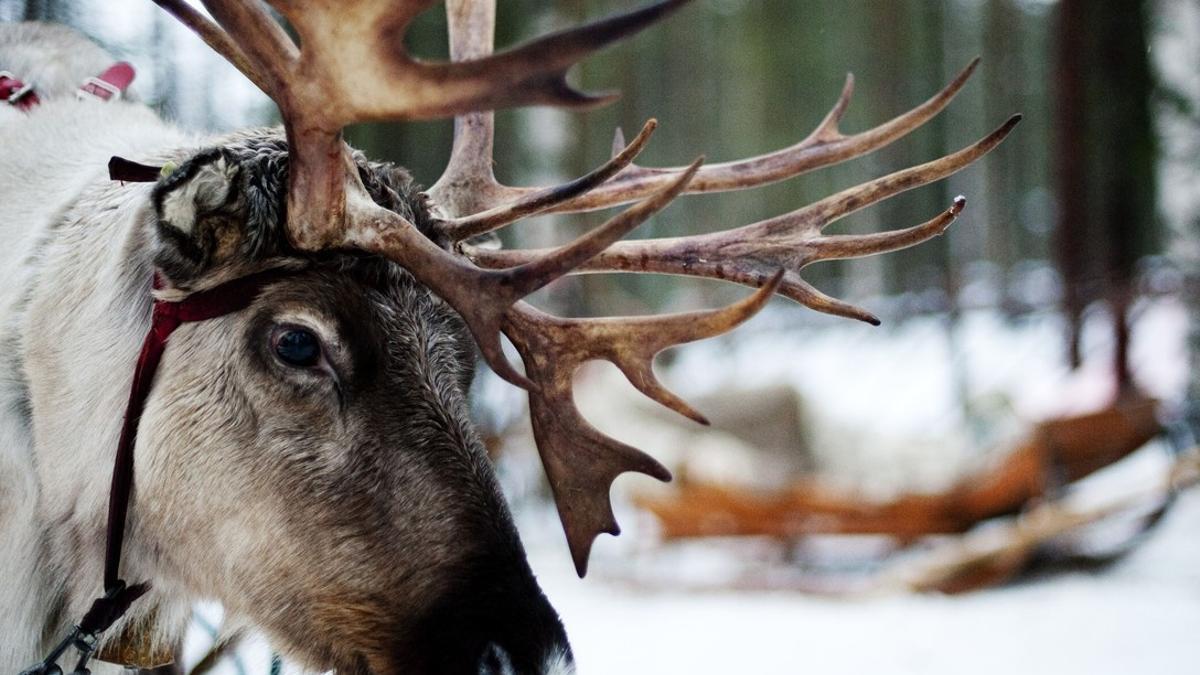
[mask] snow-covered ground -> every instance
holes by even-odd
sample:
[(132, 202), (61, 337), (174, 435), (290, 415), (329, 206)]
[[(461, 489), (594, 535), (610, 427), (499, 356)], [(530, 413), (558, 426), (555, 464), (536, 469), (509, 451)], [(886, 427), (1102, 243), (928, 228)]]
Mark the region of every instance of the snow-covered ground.
[[(656, 591), (647, 583), (632, 587), (573, 579), (567, 563), (540, 549), (536, 560), (548, 593), (563, 614), (585, 673), (1049, 673), (1200, 673), (1194, 643), (1200, 615), (1200, 494), (1185, 495), (1158, 530), (1127, 558), (1105, 572), (1058, 575), (959, 597), (899, 595), (837, 599), (782, 593)], [(1084, 334), (1085, 366), (1073, 374), (1062, 366), (1062, 326), (1052, 313), (1005, 323), (989, 312), (968, 312), (955, 331), (956, 348), (940, 318), (919, 319), (887, 332), (851, 326), (810, 331), (787, 341), (767, 332), (732, 344), (711, 343), (686, 352), (669, 375), (673, 384), (688, 393), (729, 387), (731, 371), (740, 381), (791, 382), (805, 397), (826, 438), (817, 445), (828, 471), (867, 475), (880, 468), (896, 482), (922, 483), (921, 465), (953, 471), (973, 449), (959, 393), (971, 401), (1003, 400), (1004, 411), (983, 410), (981, 415), (1007, 417), (1018, 423), (1101, 407), (1113, 391), (1110, 373), (1112, 344), (1103, 312), (1092, 312)], [(1131, 359), (1141, 387), (1166, 401), (1178, 401), (1187, 386), (1186, 314), (1179, 302), (1162, 300), (1140, 306)], [(1093, 495), (1118, 492), (1121, 484), (1151, 477), (1162, 468), (1161, 457), (1152, 455), (1098, 477)], [(680, 558), (679, 578), (690, 575), (686, 567), (715, 568), (715, 561)], [(594, 573), (603, 576), (605, 553), (618, 545), (601, 539)], [(709, 367), (715, 358), (731, 359), (728, 370)]]
[[(534, 548), (534, 563), (544, 587), (564, 618), (584, 673), (660, 673), (855, 674), (868, 673), (1049, 675), (1154, 673), (1163, 675), (1200, 673), (1194, 640), (1200, 619), (1200, 492), (1185, 493), (1159, 527), (1126, 557), (1104, 571), (1049, 574), (1004, 587), (958, 596), (872, 593), (833, 598), (790, 592), (687, 592), (659, 569), (660, 585), (604, 582), (622, 564), (614, 542), (602, 537), (591, 580), (576, 580), (564, 555), (540, 541)], [(1153, 448), (1096, 480), (1094, 492), (1114, 495), (1160, 476), (1166, 462)], [(684, 556), (635, 550), (643, 569), (656, 556), (674, 561), (676, 580), (715, 572), (720, 551), (693, 548)]]
[(963, 596), (897, 596), (850, 600), (826, 599), (791, 593), (687, 593), (628, 589), (573, 578), (567, 560), (536, 559), (541, 581), (564, 619), (584, 674), (753, 673), (760, 675), (836, 674), (1007, 675), (1128, 674), (1191, 675), (1200, 672), (1196, 643), (1200, 618), (1200, 493), (1184, 497), (1158, 531), (1119, 565), (1101, 574), (1071, 574)]

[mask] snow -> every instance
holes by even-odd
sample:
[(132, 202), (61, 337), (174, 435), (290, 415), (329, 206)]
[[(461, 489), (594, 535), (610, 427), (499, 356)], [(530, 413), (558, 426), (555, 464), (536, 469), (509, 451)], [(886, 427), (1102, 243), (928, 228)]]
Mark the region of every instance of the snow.
[[(617, 505), (625, 535), (598, 540), (589, 579), (575, 579), (552, 517), (525, 517), (522, 529), (542, 585), (564, 618), (583, 673), (910, 673), (935, 674), (1198, 673), (1192, 646), (1200, 615), (1200, 493), (1183, 497), (1161, 526), (1126, 559), (1103, 572), (1061, 574), (963, 596), (897, 595), (837, 599), (793, 592), (693, 591), (738, 578), (731, 552), (741, 548), (743, 560), (762, 562), (761, 542), (728, 540), (648, 550), (646, 519)], [(966, 310), (951, 340), (942, 317), (916, 318), (891, 329), (874, 329), (843, 322), (798, 329), (786, 327), (788, 317), (774, 307), (734, 339), (686, 347), (663, 377), (686, 397), (713, 393), (737, 384), (788, 384), (804, 395), (825, 472), (906, 485), (930, 485), (957, 474), (988, 436), (970, 431), (971, 419), (991, 428), (992, 442), (1001, 444), (1032, 421), (1101, 407), (1112, 393), (1109, 319), (1101, 306), (1088, 311), (1083, 338), (1084, 367), (1076, 373), (1064, 368), (1061, 318), (1048, 311), (1009, 321), (988, 310)], [(1169, 296), (1138, 305), (1131, 359), (1140, 386), (1169, 403), (1181, 400), (1187, 385), (1186, 309)], [(1152, 447), (1125, 464), (1089, 480), (1091, 497), (1112, 498), (1130, 483), (1159, 477), (1165, 463)], [(628, 441), (647, 425), (605, 417), (616, 396), (607, 389), (593, 402), (580, 386), (580, 404), (599, 427)], [(621, 479), (615, 493), (628, 492), (635, 479)]]
[(533, 560), (545, 590), (561, 614), (571, 636), (582, 673), (755, 673), (760, 675), (810, 673), (826, 675), (876, 673), (1011, 675), (1086, 673), (1093, 675), (1141, 673), (1193, 675), (1200, 671), (1193, 644), (1200, 621), (1200, 550), (1194, 534), (1200, 530), (1200, 494), (1186, 495), (1155, 534), (1117, 567), (1101, 574), (1072, 573), (962, 596), (908, 595), (853, 599), (834, 599), (787, 593), (653, 591), (573, 578), (567, 560), (540, 550)]

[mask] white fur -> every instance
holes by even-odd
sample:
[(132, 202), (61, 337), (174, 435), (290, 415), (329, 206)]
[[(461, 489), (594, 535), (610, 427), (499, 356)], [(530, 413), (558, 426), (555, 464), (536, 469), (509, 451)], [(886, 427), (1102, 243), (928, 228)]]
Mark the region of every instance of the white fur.
[(576, 675), (577, 670), (574, 662), (565, 651), (555, 651), (549, 655), (541, 672), (547, 675)]
[[(131, 313), (146, 309), (129, 301), (134, 289), (145, 289), (149, 276), (148, 239), (148, 186), (110, 184), (105, 165), (112, 155), (152, 162), (166, 149), (196, 146), (194, 140), (160, 121), (148, 108), (133, 102), (77, 101), (71, 93), (81, 80), (112, 62), (94, 45), (62, 29), (50, 29), (44, 54), (18, 41), (20, 27), (0, 26), (0, 66), (37, 83), (43, 104), (25, 114), (0, 103), (0, 242), (0, 456), (0, 672), (17, 672), (43, 656), (48, 643), (80, 617), (100, 588), (104, 521), (111, 462), (133, 366), (145, 326), (130, 321)], [(188, 607), (163, 607), (166, 624), (182, 624)], [(57, 355), (71, 355), (69, 364), (48, 356), (45, 341), (51, 341)], [(55, 609), (62, 606), (57, 625), (48, 625)], [(81, 216), (107, 213), (81, 226)], [(29, 394), (37, 414), (27, 415)], [(79, 540), (64, 541), (73, 532)]]

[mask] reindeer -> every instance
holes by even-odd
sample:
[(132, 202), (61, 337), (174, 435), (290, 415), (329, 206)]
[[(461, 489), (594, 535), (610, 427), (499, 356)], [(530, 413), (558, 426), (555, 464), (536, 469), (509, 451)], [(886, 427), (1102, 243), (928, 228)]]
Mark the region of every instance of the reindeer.
[[(401, 46), (410, 23), (433, 0), (269, 1), (300, 38), (296, 42), (259, 0), (203, 0), (211, 19), (182, 0), (156, 0), (276, 101), (284, 127), (200, 137), (179, 130), (134, 101), (79, 101), (50, 86), (35, 109), (3, 116), (0, 193), (3, 209), (0, 468), (0, 671), (13, 672), (44, 657), (66, 633), (84, 654), (152, 654), (179, 641), (194, 601), (219, 600), (231, 625), (261, 630), (281, 652), (308, 668), (367, 673), (572, 673), (575, 664), (563, 626), (532, 575), (517, 531), (466, 410), (477, 353), (501, 377), (528, 391), (535, 437), (580, 577), (597, 534), (618, 532), (607, 493), (616, 475), (632, 470), (669, 480), (660, 463), (588, 426), (571, 401), (572, 372), (587, 359), (611, 360), (645, 395), (701, 423), (705, 418), (655, 379), (652, 359), (662, 349), (726, 332), (755, 314), (776, 292), (816, 310), (878, 323), (868, 312), (824, 295), (801, 279), (800, 270), (813, 262), (885, 253), (941, 234), (965, 207), (961, 198), (925, 224), (873, 235), (826, 235), (823, 229), (845, 215), (960, 170), (1000, 144), (1020, 117), (958, 152), (852, 188), (781, 216), (709, 235), (618, 241), (680, 195), (754, 188), (869, 153), (917, 129), (943, 109), (971, 76), (975, 62), (927, 102), (873, 129), (845, 136), (837, 126), (851, 99), (852, 79), (818, 128), (792, 147), (734, 162), (655, 169), (632, 164), (655, 128), (654, 120), (595, 171), (562, 185), (532, 188), (500, 185), (491, 172), (494, 108), (540, 104), (584, 109), (610, 100), (571, 89), (564, 76), (573, 63), (679, 9), (684, 0), (667, 0), (493, 54), (494, 1), (448, 0), (450, 62), (416, 61)], [(728, 308), (665, 316), (574, 319), (546, 315), (521, 299), (564, 275), (610, 271), (720, 278), (757, 289)], [(456, 117), (452, 156), (444, 175), (425, 192), (398, 166), (372, 161), (344, 145), (340, 130), (353, 122)], [(75, 82), (106, 57), (76, 36), (46, 29), (8, 28), (0, 36), (0, 68)], [(581, 238), (551, 250), (501, 250), (480, 243), (481, 237), (534, 214), (579, 212), (633, 203)], [(103, 168), (114, 154), (144, 170), (146, 182), (110, 180)], [(504, 356), (501, 333), (517, 347), (523, 372)], [(71, 630), (75, 621), (93, 626), (98, 606), (111, 626)]]

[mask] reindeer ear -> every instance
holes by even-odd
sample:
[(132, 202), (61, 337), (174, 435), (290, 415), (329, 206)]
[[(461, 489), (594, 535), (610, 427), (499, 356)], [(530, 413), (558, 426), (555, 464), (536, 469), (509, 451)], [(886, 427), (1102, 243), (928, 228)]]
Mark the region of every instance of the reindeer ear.
[(156, 218), (159, 243), (155, 264), (174, 282), (181, 283), (196, 279), (229, 258), (241, 248), (247, 237), (243, 214), (241, 168), (233, 156), (221, 148), (205, 151), (189, 159), (159, 180), (152, 194), (152, 202)]
[(197, 232), (198, 224), (203, 218), (228, 206), (236, 197), (235, 181), (238, 174), (238, 166), (220, 150), (211, 150), (194, 157), (164, 178), (155, 189), (153, 199), (159, 223), (187, 237), (193, 237)]

